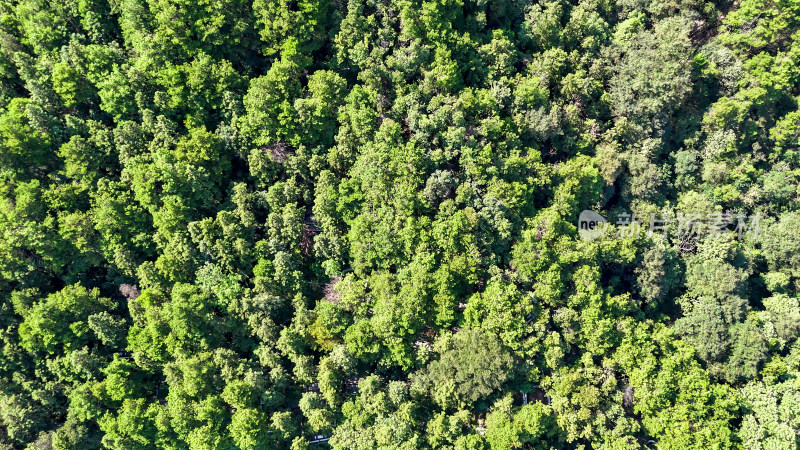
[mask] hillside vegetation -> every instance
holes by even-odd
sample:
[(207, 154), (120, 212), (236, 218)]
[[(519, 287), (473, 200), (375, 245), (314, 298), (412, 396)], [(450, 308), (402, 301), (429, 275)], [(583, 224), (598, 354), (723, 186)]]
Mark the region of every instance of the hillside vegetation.
[[(800, 441), (800, 6), (799, 0), (676, 1), (640, 0), (2, 0), (0, 4), (0, 449), (485, 449), (794, 449)], [(582, 240), (578, 216), (588, 209), (609, 220), (603, 236)]]

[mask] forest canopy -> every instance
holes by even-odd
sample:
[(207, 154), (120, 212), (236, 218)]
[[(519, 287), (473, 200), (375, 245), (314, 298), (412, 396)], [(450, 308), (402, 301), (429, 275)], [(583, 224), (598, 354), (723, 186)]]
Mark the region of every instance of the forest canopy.
[(60, 0), (0, 0), (0, 449), (494, 449), (788, 449), (800, 447), (800, 5), (797, 0), (545, 0)]

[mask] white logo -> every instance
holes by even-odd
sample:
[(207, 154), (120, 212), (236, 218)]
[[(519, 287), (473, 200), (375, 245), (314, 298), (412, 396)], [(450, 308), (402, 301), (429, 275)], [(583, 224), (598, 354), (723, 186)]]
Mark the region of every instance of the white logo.
[(588, 241), (604, 235), (608, 226), (607, 220), (599, 214), (590, 210), (585, 210), (580, 213), (578, 220), (578, 233), (582, 240)]

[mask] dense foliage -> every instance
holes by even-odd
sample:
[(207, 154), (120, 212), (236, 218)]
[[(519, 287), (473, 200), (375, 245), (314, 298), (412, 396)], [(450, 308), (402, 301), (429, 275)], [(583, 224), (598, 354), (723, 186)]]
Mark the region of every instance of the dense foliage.
[[(698, 0), (492, 0), (4, 0), (0, 2), (0, 449), (244, 449), (330, 447), (335, 449), (688, 448), (796, 449), (800, 437), (800, 38), (800, 3), (796, 0), (739, 0), (735, 3)], [(731, 214), (762, 217), (759, 232), (624, 234), (612, 218), (632, 213), (672, 218)], [(577, 218), (587, 208), (611, 220), (610, 232), (592, 241), (579, 238)]]

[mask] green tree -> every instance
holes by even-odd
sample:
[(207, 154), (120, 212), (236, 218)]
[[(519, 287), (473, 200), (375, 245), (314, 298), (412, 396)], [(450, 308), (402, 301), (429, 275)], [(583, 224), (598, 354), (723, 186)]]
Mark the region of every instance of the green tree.
[(437, 343), (439, 357), (413, 376), (416, 388), (430, 393), (434, 401), (442, 408), (465, 407), (471, 406), (481, 400), (485, 400), (498, 391), (507, 379), (513, 362), (507, 351), (503, 349), (498, 339), (492, 335), (469, 329), (464, 329), (450, 336), (442, 337)]

